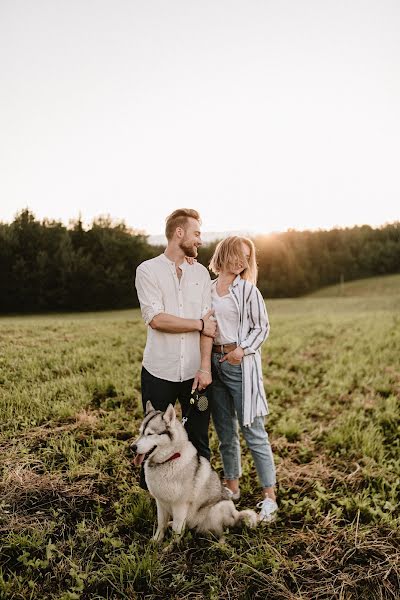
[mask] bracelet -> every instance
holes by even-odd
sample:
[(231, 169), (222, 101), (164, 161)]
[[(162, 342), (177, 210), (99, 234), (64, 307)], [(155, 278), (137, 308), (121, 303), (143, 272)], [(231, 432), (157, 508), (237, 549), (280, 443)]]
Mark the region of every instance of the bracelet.
[(200, 320), (202, 324), (202, 327), (200, 331), (201, 333), (204, 329), (204, 321), (201, 317)]
[(209, 374), (210, 376), (211, 372), (210, 371), (199, 368), (198, 371), (204, 373)]

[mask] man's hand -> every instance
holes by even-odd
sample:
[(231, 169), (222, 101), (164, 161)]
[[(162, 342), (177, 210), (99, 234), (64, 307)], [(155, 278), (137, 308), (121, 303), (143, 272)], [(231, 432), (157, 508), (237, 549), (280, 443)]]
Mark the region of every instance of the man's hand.
[(244, 355), (244, 350), (239, 346), (234, 349), (234, 350), (230, 352), (225, 354), (220, 360), (221, 363), (227, 360), (230, 364), (236, 365), (240, 364), (242, 359)]
[(196, 388), (200, 391), (204, 390), (204, 389), (210, 385), (212, 381), (211, 370), (209, 371), (204, 369), (199, 369), (196, 373), (193, 384), (192, 389), (193, 392)]
[(214, 313), (214, 309), (210, 309), (202, 318), (204, 323), (204, 327), (201, 333), (209, 337), (214, 338), (216, 334), (217, 327), (217, 323), (214, 317), (213, 318)]

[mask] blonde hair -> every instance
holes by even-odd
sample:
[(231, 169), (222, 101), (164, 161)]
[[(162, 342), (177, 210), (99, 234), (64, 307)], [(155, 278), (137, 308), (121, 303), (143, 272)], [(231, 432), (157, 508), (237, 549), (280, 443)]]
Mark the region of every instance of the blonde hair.
[[(240, 273), (240, 277), (256, 284), (258, 273), (258, 269), (256, 261), (256, 250), (253, 242), (249, 238), (237, 236), (230, 236), (218, 243), (210, 262), (209, 269), (217, 275), (224, 270), (231, 268), (235, 270), (240, 262), (244, 265), (244, 270)], [(246, 244), (249, 247), (250, 253), (248, 260), (243, 252), (242, 243)]]
[(200, 215), (195, 209), (189, 209), (184, 208), (180, 209), (177, 209), (166, 218), (166, 224), (165, 233), (167, 240), (171, 240), (174, 234), (177, 227), (182, 227), (184, 230), (188, 220), (190, 218), (196, 219), (201, 225)]

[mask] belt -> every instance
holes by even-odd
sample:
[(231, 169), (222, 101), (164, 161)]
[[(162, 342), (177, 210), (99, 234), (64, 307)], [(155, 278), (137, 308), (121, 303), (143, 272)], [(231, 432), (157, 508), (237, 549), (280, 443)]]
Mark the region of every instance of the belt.
[(233, 343), (228, 343), (230, 344), (214, 345), (213, 344), (212, 351), (214, 353), (220, 353), (225, 354), (230, 352), (236, 349), (237, 348), (237, 344)]

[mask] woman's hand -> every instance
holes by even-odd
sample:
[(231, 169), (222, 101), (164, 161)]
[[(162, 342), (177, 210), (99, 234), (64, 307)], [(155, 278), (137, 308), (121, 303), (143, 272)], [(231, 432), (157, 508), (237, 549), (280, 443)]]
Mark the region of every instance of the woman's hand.
[(239, 346), (230, 352), (226, 354), (221, 358), (219, 362), (223, 362), (227, 360), (229, 364), (236, 365), (240, 364), (242, 359), (244, 355), (244, 350)]
[(192, 265), (198, 261), (195, 258), (191, 257), (185, 256), (185, 259), (189, 265)]

